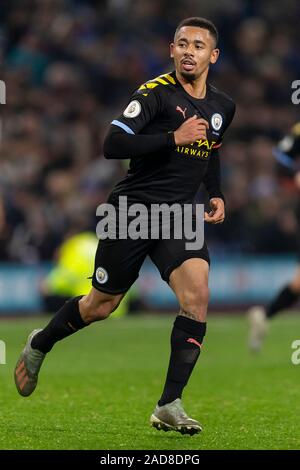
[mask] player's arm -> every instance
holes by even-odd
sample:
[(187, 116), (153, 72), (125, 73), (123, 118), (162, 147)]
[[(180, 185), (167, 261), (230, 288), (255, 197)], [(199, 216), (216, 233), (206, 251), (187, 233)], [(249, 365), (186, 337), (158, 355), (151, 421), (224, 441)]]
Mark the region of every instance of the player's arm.
[(209, 213), (205, 212), (204, 221), (214, 224), (221, 223), (225, 220), (225, 199), (221, 189), (221, 180), (220, 159), (218, 149), (221, 145), (222, 140), (225, 132), (231, 123), (235, 114), (236, 107), (234, 102), (230, 100), (226, 105), (227, 110), (225, 114), (225, 121), (222, 133), (218, 142), (212, 151), (208, 166), (203, 182), (209, 195), (211, 211)]
[(203, 182), (208, 193), (210, 200), (210, 204), (211, 210), (208, 214), (206, 211), (204, 221), (215, 224), (224, 222), (225, 217), (225, 199), (223, 194), (221, 190), (221, 181), (220, 162), (219, 153), (217, 149), (213, 150), (211, 155), (206, 173)]
[(104, 142), (104, 155), (107, 159), (112, 158), (125, 159), (140, 156), (147, 153), (151, 153), (164, 148), (171, 148), (175, 146), (174, 136), (173, 132), (166, 132), (154, 134), (143, 134), (143, 129), (158, 116), (162, 109), (162, 98), (154, 89), (144, 95), (138, 91), (134, 93), (130, 102), (124, 111), (122, 115), (112, 121), (110, 128)]
[(149, 135), (145, 134), (131, 134), (128, 130), (124, 130), (116, 125), (112, 124), (106, 137), (104, 143), (104, 156), (108, 159), (126, 159), (141, 156), (145, 154), (154, 152), (164, 148), (173, 148), (175, 145), (174, 136), (174, 132), (169, 132)]
[(220, 159), (218, 149), (214, 149), (211, 154), (206, 173), (204, 177), (203, 182), (208, 194), (210, 199), (215, 198), (221, 198), (224, 202), (225, 200), (224, 196), (221, 190), (221, 178), (220, 163)]
[(152, 153), (164, 148), (173, 148), (177, 145), (182, 145), (192, 143), (196, 140), (201, 138), (206, 139), (206, 130), (209, 124), (203, 119), (199, 119), (195, 116), (185, 121), (177, 130), (155, 134), (143, 134), (143, 128), (158, 115), (162, 107), (160, 98), (155, 92), (151, 92), (146, 97), (138, 95), (129, 104), (122, 115), (117, 119), (112, 121), (109, 131), (104, 142), (104, 156), (109, 159), (111, 158), (124, 159), (141, 156), (147, 154)]

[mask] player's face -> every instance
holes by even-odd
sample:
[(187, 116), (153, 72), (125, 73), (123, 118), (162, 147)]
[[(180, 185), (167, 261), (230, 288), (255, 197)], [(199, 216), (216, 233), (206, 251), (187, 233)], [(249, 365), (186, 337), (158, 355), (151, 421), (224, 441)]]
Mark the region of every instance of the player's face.
[(175, 69), (180, 75), (188, 81), (193, 81), (200, 77), (203, 73), (208, 70), (209, 65), (214, 63), (217, 61), (219, 54), (219, 50), (215, 48), (215, 41), (209, 30), (198, 27), (187, 26), (180, 28), (173, 42), (170, 46), (171, 57), (174, 58)]

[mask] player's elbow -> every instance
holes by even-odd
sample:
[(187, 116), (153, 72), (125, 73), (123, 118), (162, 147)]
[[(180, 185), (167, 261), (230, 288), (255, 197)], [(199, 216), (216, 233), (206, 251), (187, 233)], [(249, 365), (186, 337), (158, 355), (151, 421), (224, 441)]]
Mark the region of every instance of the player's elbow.
[[(124, 141), (124, 135), (122, 132), (110, 131), (107, 135), (104, 141), (103, 148), (103, 153), (105, 158), (108, 159), (121, 159), (128, 158), (123, 152), (125, 153), (126, 143), (126, 141)], [(125, 133), (125, 137), (126, 139), (126, 135)]]
[(103, 153), (105, 158), (108, 159), (112, 159), (117, 158), (116, 150), (116, 146), (114, 142), (114, 137), (109, 134), (108, 134), (105, 139), (103, 145)]

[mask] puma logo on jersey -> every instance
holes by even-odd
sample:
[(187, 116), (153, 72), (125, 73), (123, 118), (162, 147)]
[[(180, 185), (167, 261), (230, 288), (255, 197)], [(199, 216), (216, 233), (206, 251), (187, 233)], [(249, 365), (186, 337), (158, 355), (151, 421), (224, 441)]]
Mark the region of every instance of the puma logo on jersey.
[(183, 111), (182, 109), (179, 105), (178, 107), (177, 105), (176, 110), (177, 111), (183, 114), (184, 119), (186, 119), (186, 115), (185, 114), (187, 110), (187, 109), (186, 107)]

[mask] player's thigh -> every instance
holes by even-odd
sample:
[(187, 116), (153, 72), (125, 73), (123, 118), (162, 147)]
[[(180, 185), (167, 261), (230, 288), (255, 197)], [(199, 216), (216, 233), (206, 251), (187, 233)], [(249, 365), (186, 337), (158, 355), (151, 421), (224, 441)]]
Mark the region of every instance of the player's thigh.
[(186, 261), (190, 259), (197, 259), (205, 261), (204, 266), (207, 266), (207, 272), (209, 269), (210, 259), (207, 246), (205, 242), (201, 248), (187, 250), (186, 240), (183, 237), (182, 239), (158, 240), (152, 248), (149, 254), (151, 259), (157, 267), (161, 275), (162, 279), (169, 283), (171, 274), (174, 270), (182, 265)]
[(210, 261), (207, 247), (205, 243), (201, 249), (193, 250), (186, 250), (185, 240), (159, 240), (150, 254), (151, 259), (156, 265), (159, 270), (162, 277), (168, 283), (174, 292), (179, 302), (181, 309), (191, 311), (200, 321), (204, 321), (206, 314), (209, 294), (208, 285), (209, 265)]
[(115, 295), (124, 294), (128, 290), (138, 277), (140, 269), (149, 250), (149, 240), (143, 240), (139, 239), (135, 240), (128, 238), (124, 239), (109, 240), (111, 239), (100, 240), (97, 249), (95, 258), (94, 271), (92, 278), (92, 286), (97, 290), (103, 293)]
[(209, 265), (206, 260), (199, 258), (191, 258), (186, 260), (179, 266), (172, 271), (169, 278), (169, 284), (176, 295), (182, 309), (184, 310), (193, 312), (206, 311), (209, 298), (208, 280), (209, 274)]

